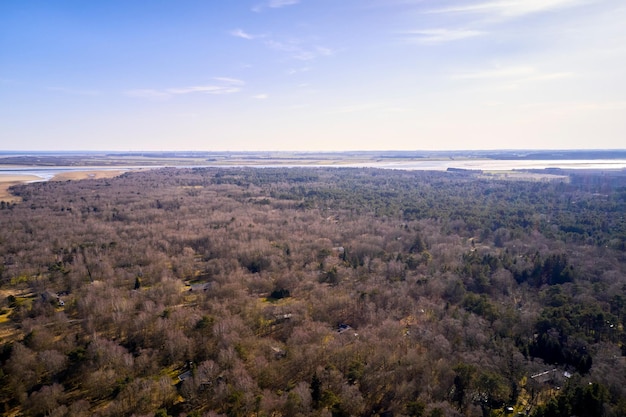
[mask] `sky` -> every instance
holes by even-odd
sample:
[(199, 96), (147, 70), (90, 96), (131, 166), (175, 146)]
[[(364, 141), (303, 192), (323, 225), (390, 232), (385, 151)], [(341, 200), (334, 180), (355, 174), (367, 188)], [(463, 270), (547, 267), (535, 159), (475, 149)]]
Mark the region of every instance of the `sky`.
[(223, 151), (277, 151), (535, 149), (626, 149), (626, 2), (620, 0), (68, 0), (0, 0), (0, 150)]

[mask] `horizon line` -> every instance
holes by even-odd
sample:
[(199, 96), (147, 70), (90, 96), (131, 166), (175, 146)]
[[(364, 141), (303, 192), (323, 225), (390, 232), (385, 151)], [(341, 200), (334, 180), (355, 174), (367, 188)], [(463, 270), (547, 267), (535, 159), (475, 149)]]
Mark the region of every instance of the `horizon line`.
[(172, 153), (219, 153), (223, 154), (230, 153), (255, 153), (259, 154), (270, 153), (298, 153), (302, 154), (313, 153), (326, 153), (330, 154), (351, 153), (397, 153), (401, 152), (412, 153), (433, 153), (437, 152), (442, 153), (477, 152), (626, 152), (626, 147), (624, 148), (497, 148), (463, 149), (386, 149), (374, 150), (362, 149), (340, 150), (174, 150), (170, 149), (166, 150), (83, 150), (79, 149), (65, 150), (52, 150), (48, 149), (26, 150), (4, 150), (0, 149), (0, 154), (29, 153), (83, 153), (90, 154), (101, 153), (124, 154), (149, 154)]

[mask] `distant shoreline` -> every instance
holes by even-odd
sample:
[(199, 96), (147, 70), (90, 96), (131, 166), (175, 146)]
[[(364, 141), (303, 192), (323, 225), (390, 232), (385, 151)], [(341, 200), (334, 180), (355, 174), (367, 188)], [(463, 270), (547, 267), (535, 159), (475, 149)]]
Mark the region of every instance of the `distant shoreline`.
[(9, 188), (13, 186), (25, 183), (51, 181), (62, 181), (107, 178), (117, 177), (128, 170), (80, 170), (82, 171), (61, 172), (54, 175), (50, 179), (31, 174), (7, 174), (0, 171), (0, 201), (12, 202), (18, 202), (22, 200), (18, 197), (10, 193)]
[[(125, 172), (149, 169), (168, 168), (328, 168), (373, 168), (399, 170), (450, 171), (467, 171), (484, 172), (492, 177), (514, 176), (520, 179), (524, 178), (529, 179), (539, 176), (556, 178), (566, 176), (568, 171), (594, 170), (609, 171), (626, 170), (626, 150), (623, 158), (595, 159), (524, 159), (518, 154), (518, 158), (513, 157), (513, 153), (508, 153), (509, 158), (494, 159), (474, 154), (450, 153), (448, 157), (438, 156), (422, 157), (403, 155), (399, 153), (373, 153), (362, 152), (325, 154), (325, 158), (318, 153), (308, 154), (309, 158), (304, 158), (303, 154), (287, 153), (279, 155), (267, 153), (248, 153), (242, 154), (230, 153), (230, 157), (207, 161), (195, 156), (171, 155), (162, 158), (141, 156), (133, 158), (123, 158), (110, 156), (96, 157), (92, 154), (64, 154), (46, 155), (45, 161), (34, 154), (27, 156), (3, 158), (0, 151), (0, 200), (12, 202), (20, 201), (8, 191), (11, 186), (23, 183), (47, 181), (61, 181), (106, 178), (115, 177)], [(559, 152), (560, 156), (573, 156), (569, 152)], [(524, 172), (531, 172), (535, 175), (520, 175)]]
[(0, 151), (0, 166), (13, 167), (25, 166), (47, 168), (63, 167), (76, 168), (94, 167), (94, 169), (134, 166), (152, 167), (163, 166), (281, 165), (335, 165), (356, 164), (468, 160), (477, 161), (483, 160), (496, 161), (541, 161), (626, 160), (626, 149), (597, 149), (593, 150), (469, 150), (447, 151), (409, 151), (405, 150), (371, 151), (214, 151), (152, 151), (148, 152), (66, 151), (55, 152), (49, 151)]

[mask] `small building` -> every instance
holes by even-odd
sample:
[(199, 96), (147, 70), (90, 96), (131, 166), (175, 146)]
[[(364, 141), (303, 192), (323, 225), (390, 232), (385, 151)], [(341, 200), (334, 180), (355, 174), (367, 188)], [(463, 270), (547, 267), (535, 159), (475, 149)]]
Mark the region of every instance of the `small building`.
[(65, 302), (61, 299), (59, 295), (51, 291), (46, 291), (41, 294), (42, 301), (58, 306), (65, 306)]
[(335, 255), (340, 256), (344, 255), (345, 251), (345, 249), (343, 246), (339, 246), (337, 247), (333, 247), (332, 250)]
[(351, 326), (347, 324), (340, 324), (338, 327), (337, 331), (340, 335), (341, 334), (348, 332), (352, 332), (355, 337), (359, 336), (358, 335), (358, 333), (354, 332)]
[(281, 359), (286, 357), (287, 356), (287, 352), (285, 350), (275, 346), (273, 346), (272, 345), (271, 350), (274, 355), (275, 359)]
[(192, 370), (188, 370), (178, 375), (178, 379), (180, 382), (184, 382), (186, 380), (190, 378), (192, 378), (193, 375)]
[(531, 376), (531, 380), (532, 380), (538, 383), (543, 384), (554, 382), (554, 381), (557, 371), (556, 369), (557, 368), (545, 371), (535, 374)]
[(346, 324), (340, 324), (338, 327), (337, 332), (341, 334), (352, 329), (351, 326), (350, 326)]
[(198, 283), (192, 284), (191, 283), (189, 292), (199, 292), (208, 291), (211, 287), (211, 283), (209, 282), (205, 282), (207, 283)]

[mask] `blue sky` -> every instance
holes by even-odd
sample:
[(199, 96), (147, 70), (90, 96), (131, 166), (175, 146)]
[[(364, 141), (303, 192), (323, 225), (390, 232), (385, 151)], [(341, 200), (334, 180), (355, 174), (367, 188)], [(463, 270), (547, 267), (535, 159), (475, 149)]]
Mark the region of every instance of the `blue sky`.
[(0, 5), (0, 150), (378, 150), (626, 148), (626, 3), (622, 0), (131, 0), (68, 1), (1, 0)]

